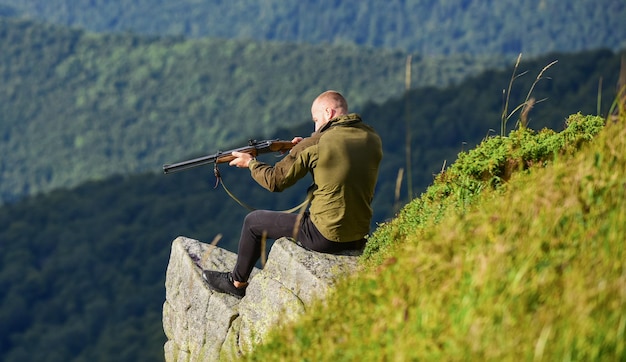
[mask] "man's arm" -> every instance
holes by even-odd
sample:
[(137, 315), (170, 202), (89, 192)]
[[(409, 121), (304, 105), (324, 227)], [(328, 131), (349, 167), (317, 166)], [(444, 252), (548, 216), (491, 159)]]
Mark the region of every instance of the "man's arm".
[(273, 166), (262, 162), (249, 160), (248, 167), (250, 169), (252, 178), (260, 185), (271, 192), (280, 192), (293, 185), (299, 180), (306, 176), (314, 167), (317, 161), (317, 138), (310, 137), (301, 140), (288, 154)]

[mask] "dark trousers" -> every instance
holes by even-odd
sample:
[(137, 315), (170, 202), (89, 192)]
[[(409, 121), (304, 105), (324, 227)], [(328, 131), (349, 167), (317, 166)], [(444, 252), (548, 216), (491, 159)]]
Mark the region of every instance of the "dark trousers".
[[(299, 245), (306, 249), (324, 253), (335, 253), (347, 250), (363, 249), (366, 239), (348, 242), (337, 242), (331, 241), (322, 236), (310, 219), (309, 212), (304, 212), (296, 230), (295, 226), (298, 221), (298, 214), (264, 210), (257, 210), (249, 213), (246, 217), (243, 224), (238, 249), (238, 257), (233, 273), (234, 280), (241, 282), (247, 281), (254, 266), (261, 256), (263, 234), (266, 233), (265, 238), (274, 240), (283, 237), (294, 237)], [(293, 235), (295, 230), (298, 235)]]

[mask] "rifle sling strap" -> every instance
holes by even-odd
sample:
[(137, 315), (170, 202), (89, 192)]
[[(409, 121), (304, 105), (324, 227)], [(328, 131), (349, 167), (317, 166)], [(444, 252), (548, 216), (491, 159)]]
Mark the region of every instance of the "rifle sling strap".
[[(216, 183), (214, 187), (216, 189), (219, 183), (229, 196), (236, 202), (241, 206), (249, 210), (249, 211), (253, 211), (258, 210), (245, 203), (237, 198), (226, 186), (223, 181), (223, 179), (216, 163), (214, 165), (214, 174), (216, 178)], [(290, 209), (281, 211), (287, 213), (292, 213), (299, 210), (305, 210), (312, 197), (312, 193), (310, 189), (309, 191), (307, 197), (302, 203)]]

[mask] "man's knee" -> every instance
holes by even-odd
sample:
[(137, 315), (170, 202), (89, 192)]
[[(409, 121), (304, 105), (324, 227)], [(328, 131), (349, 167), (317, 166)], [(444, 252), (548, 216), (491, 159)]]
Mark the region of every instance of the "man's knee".
[(255, 210), (250, 212), (245, 216), (244, 221), (244, 225), (250, 225), (256, 223), (259, 218), (262, 210)]

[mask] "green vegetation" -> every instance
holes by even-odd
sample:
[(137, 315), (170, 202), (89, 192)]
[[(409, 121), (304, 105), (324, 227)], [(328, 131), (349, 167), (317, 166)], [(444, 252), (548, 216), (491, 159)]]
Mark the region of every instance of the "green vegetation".
[(443, 172), (421, 197), (408, 204), (397, 218), (379, 227), (370, 241), (375, 244), (363, 261), (364, 270), (357, 276), (344, 280), (327, 300), (315, 306), (298, 322), (273, 332), (270, 339), (246, 359), (253, 360), (347, 361), (352, 360), (451, 360), (511, 361), (532, 360), (616, 361), (626, 359), (626, 270), (624, 249), (626, 237), (626, 114), (623, 109), (621, 119), (602, 128), (603, 118), (577, 115), (570, 117), (568, 128), (559, 134), (547, 131), (535, 133), (523, 128), (513, 132), (508, 137), (498, 136), (486, 140), (475, 149), (461, 155), (451, 168)]
[(369, 258), (387, 258), (385, 251), (389, 243), (395, 245), (397, 240), (404, 239), (418, 230), (422, 232), (436, 225), (452, 208), (457, 214), (464, 214), (482, 192), (488, 189), (501, 190), (514, 173), (546, 164), (557, 155), (571, 154), (578, 150), (581, 144), (593, 138), (605, 125), (602, 117), (584, 117), (579, 114), (569, 117), (566, 130), (558, 133), (550, 129), (544, 129), (538, 133), (528, 128), (523, 127), (510, 133), (509, 137), (489, 137), (474, 149), (459, 154), (455, 163), (436, 176), (434, 183), (417, 199), (408, 204), (397, 216), (393, 222), (379, 227), (369, 240), (364, 255)]
[[(190, 172), (175, 178), (148, 176), (114, 177), (106, 181), (86, 183), (71, 191), (59, 190), (0, 208), (0, 289), (0, 360), (8, 361), (158, 361), (163, 359), (164, 335), (161, 322), (161, 309), (164, 299), (164, 283), (171, 242), (178, 234), (211, 241), (220, 225), (236, 225), (243, 217), (243, 212), (219, 190), (213, 190), (209, 172)], [(214, 216), (212, 205), (219, 205), (230, 210)], [(222, 242), (232, 250), (235, 239)]]
[(182, 35), (188, 37), (206, 37), (341, 45), (352, 44), (427, 54), (487, 54), (515, 56), (519, 53), (538, 55), (554, 51), (578, 51), (597, 47), (622, 48), (626, 46), (626, 28), (622, 24), (626, 18), (626, 7), (620, 0), (588, 0), (566, 1), (556, 0), (526, 1), (504, 0), (495, 1), (473, 0), (363, 0), (356, 2), (325, 0), (305, 0), (295, 1), (273, 0), (258, 1), (254, 0), (225, 1), (211, 0), (136, 0), (114, 1), (74, 0), (69, 7), (66, 0), (0, 0), (0, 4), (10, 5), (25, 16), (42, 19), (48, 22), (84, 28), (96, 32), (130, 32), (155, 35)]

